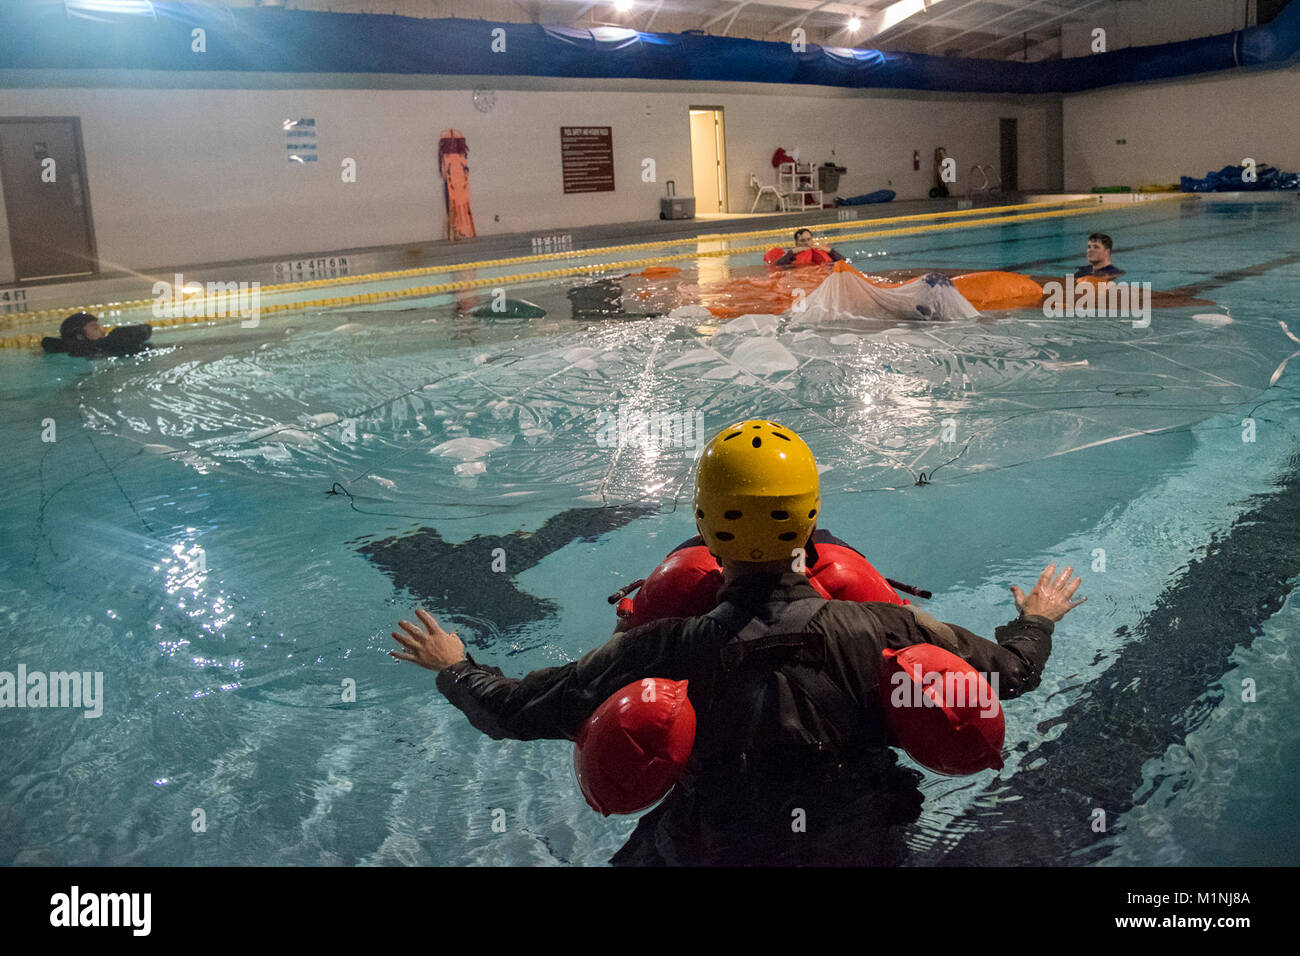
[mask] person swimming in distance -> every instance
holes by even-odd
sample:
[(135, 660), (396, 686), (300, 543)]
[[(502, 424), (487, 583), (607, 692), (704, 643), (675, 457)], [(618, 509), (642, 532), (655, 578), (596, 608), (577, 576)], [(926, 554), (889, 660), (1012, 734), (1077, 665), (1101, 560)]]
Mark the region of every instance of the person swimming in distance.
[(1081, 267), (1075, 271), (1075, 278), (1081, 278), (1087, 276), (1097, 276), (1114, 277), (1124, 273), (1111, 263), (1111, 254), (1113, 247), (1113, 242), (1110, 236), (1099, 232), (1091, 234), (1088, 238), (1086, 250), (1087, 264)]
[(784, 255), (770, 264), (779, 267), (827, 262), (842, 261), (846, 258), (833, 248), (828, 251), (816, 247), (812, 232), (806, 228), (799, 228), (794, 233), (794, 247), (786, 251)]
[(41, 345), (47, 354), (64, 353), (85, 358), (132, 355), (149, 347), (147, 341), (152, 333), (152, 326), (146, 323), (126, 326), (118, 326), (106, 333), (99, 324), (97, 316), (83, 311), (69, 316), (61, 323), (59, 338), (45, 337)]

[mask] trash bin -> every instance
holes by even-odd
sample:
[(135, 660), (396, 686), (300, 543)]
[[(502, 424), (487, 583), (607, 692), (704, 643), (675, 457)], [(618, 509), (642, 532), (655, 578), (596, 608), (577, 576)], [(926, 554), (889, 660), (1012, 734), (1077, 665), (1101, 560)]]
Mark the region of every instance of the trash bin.
[(832, 193), (838, 190), (839, 177), (847, 171), (846, 167), (838, 166), (829, 162), (819, 167), (819, 187), (823, 192)]

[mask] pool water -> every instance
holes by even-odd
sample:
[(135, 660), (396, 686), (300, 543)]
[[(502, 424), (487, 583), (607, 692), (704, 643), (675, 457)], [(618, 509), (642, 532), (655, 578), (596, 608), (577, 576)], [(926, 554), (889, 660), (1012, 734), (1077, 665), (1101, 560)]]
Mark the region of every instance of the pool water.
[[(577, 310), (589, 278), (511, 285), (505, 291), (549, 310), (543, 320), (486, 320), (462, 314), (489, 294), (445, 296), (157, 334), (153, 353), (103, 362), (0, 352), (5, 499), (0, 509), (0, 670), (103, 672), (103, 716), (70, 709), (0, 709), (0, 862), (66, 864), (603, 864), (631, 831), (635, 818), (600, 818), (581, 801), (566, 741), (492, 742), (435, 691), (432, 673), (390, 660), (391, 630), (421, 602), (479, 658), (514, 675), (575, 659), (607, 638), (615, 619), (605, 596), (648, 571), (694, 529), (689, 504), (694, 432), (655, 445), (609, 425), (652, 413), (676, 424), (703, 422), (704, 438), (740, 418), (770, 417), (800, 432), (822, 465), (824, 526), (861, 549), (888, 576), (933, 590), (927, 610), (988, 636), (1014, 614), (1007, 585), (1029, 586), (1048, 560), (1075, 565), (1090, 600), (1060, 625), (1041, 689), (1008, 707), (1007, 768), (962, 780), (926, 775), (926, 812), (910, 837), (914, 863), (1296, 864), (1300, 827), (1283, 809), (1299, 777), (1300, 669), (1294, 654), (1300, 553), (1300, 440), (1296, 426), (1298, 358), (1269, 386), (1300, 328), (1292, 302), (1300, 273), (1297, 205), (1171, 202), (995, 227), (836, 244), (862, 270), (939, 267), (1058, 274), (1082, 262), (1083, 237), (1097, 229), (1116, 237), (1116, 264), (1159, 290), (1185, 286), (1214, 305), (1155, 310), (1149, 329), (1115, 318), (1049, 318), (1031, 309), (964, 322), (809, 326), (796, 315), (727, 321)], [(704, 285), (763, 271), (755, 254), (690, 264), (679, 281)]]

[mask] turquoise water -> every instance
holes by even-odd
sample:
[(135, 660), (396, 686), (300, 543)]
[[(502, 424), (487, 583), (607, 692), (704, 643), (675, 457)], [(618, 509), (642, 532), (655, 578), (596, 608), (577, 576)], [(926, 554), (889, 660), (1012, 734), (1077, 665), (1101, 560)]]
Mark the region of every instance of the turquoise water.
[[(550, 311), (542, 321), (489, 321), (460, 316), (470, 295), (266, 318), (253, 330), (230, 325), (157, 334), (154, 354), (100, 363), (0, 352), (5, 499), (0, 509), (0, 670), (103, 672), (103, 716), (67, 709), (0, 709), (0, 862), (74, 864), (603, 864), (636, 822), (594, 815), (576, 792), (567, 742), (495, 742), (479, 734), (435, 691), (432, 673), (391, 661), (389, 631), (421, 601), (507, 675), (571, 660), (606, 638), (615, 620), (604, 596), (648, 570), (693, 529), (688, 505), (693, 447), (646, 447), (600, 428), (621, 409), (702, 419), (706, 436), (740, 417), (769, 416), (801, 432), (822, 464), (825, 526), (862, 549), (886, 575), (934, 590), (929, 611), (986, 635), (1013, 614), (1006, 585), (1028, 586), (1049, 559), (1081, 570), (1089, 601), (1061, 625), (1042, 688), (1008, 708), (1007, 768), (960, 781), (928, 776), (926, 813), (912, 837), (915, 862), (1296, 863), (1295, 820), (1273, 811), (1294, 790), (1297, 717), (1294, 574), (1272, 583), (1231, 577), (1225, 589), (1251, 595), (1255, 616), (1187, 595), (1197, 567), (1220, 542), (1217, 574), (1247, 573), (1262, 544), (1242, 535), (1297, 504), (1282, 476), (1298, 467), (1296, 359), (1270, 389), (1270, 376), (1296, 348), (1278, 321), (1300, 334), (1293, 302), (1300, 266), (1296, 205), (1173, 203), (1021, 224), (836, 245), (862, 268), (1009, 268), (1046, 275), (1080, 263), (1084, 236), (1098, 228), (1116, 237), (1116, 263), (1157, 290), (1192, 285), (1214, 305), (1156, 311), (1145, 330), (1124, 319), (1050, 319), (1036, 309), (959, 323), (866, 324), (854, 329), (621, 314), (574, 319), (568, 292), (588, 279), (505, 287)], [(756, 256), (701, 260), (684, 283), (761, 273)], [(677, 283), (649, 287), (641, 312), (672, 299)], [(1179, 642), (1179, 620), (1225, 620)], [(1256, 702), (1240, 701), (1243, 676), (1259, 682)], [(1273, 538), (1285, 553), (1291, 527), (1282, 520)], [(1089, 813), (1107, 810), (1106, 831), (1094, 832)]]

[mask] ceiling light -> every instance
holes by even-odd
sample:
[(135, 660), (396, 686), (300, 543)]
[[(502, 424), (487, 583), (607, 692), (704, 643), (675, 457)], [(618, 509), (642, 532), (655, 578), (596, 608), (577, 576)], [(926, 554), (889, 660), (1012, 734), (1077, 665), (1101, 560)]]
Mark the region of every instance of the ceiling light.
[(141, 14), (154, 15), (154, 10), (150, 0), (65, 0), (65, 7), (70, 12)]
[(848, 28), (851, 32), (855, 32), (859, 30), (861, 26), (861, 20), (856, 16), (851, 16), (848, 22)]

